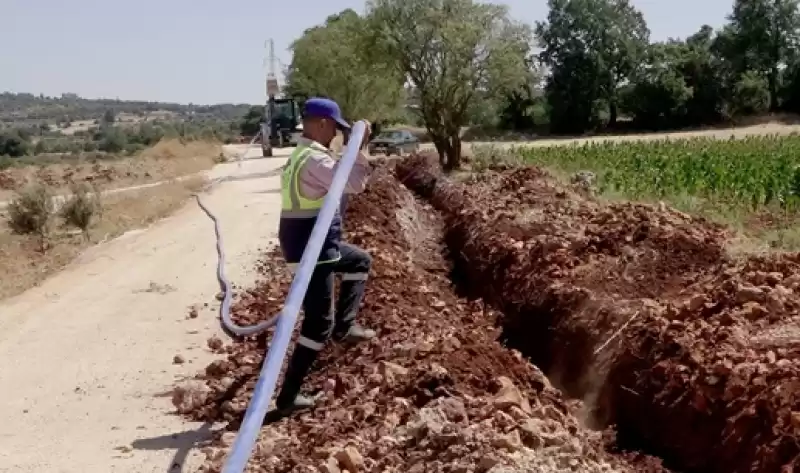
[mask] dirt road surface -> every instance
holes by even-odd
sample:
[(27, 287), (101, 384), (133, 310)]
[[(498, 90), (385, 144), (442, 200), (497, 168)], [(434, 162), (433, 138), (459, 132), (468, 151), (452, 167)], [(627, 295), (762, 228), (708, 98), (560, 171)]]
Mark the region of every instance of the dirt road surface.
[[(63, 272), (46, 281), (43, 285), (0, 304), (0, 386), (6, 387), (0, 409), (0, 471), (20, 473), (46, 472), (59, 473), (96, 472), (142, 473), (192, 471), (194, 441), (204, 437), (210, 426), (188, 423), (168, 413), (173, 409), (169, 398), (159, 394), (169, 391), (177, 378), (193, 375), (213, 357), (206, 348), (207, 337), (218, 332), (215, 295), (219, 290), (215, 275), (216, 258), (212, 223), (193, 201), (185, 209), (153, 226), (91, 249)], [(276, 171), (286, 160), (285, 158), (257, 159), (217, 166), (208, 177), (231, 176), (231, 181), (222, 183), (203, 199), (220, 218), (225, 238), (229, 277), (234, 284), (249, 286), (254, 277), (253, 268), (258, 252), (275, 237), (279, 207), (279, 181)], [(206, 301), (215, 303), (201, 309), (196, 319), (188, 319), (189, 306)], [(186, 358), (185, 364), (172, 364), (175, 354)], [(247, 149), (248, 158), (260, 155), (259, 148)], [(247, 148), (239, 146), (227, 149), (232, 154)]]

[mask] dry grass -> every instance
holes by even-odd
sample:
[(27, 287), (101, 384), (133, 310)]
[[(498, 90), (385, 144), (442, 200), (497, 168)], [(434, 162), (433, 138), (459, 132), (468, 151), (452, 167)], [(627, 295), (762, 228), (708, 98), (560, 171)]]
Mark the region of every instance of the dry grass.
[(104, 239), (113, 238), (128, 230), (147, 226), (156, 221), (169, 215), (181, 207), (191, 195), (202, 189), (207, 182), (204, 178), (198, 177), (176, 182), (166, 183), (155, 187), (134, 191), (114, 194), (104, 197), (103, 206), (103, 217), (94, 231)]
[(205, 179), (198, 177), (176, 182), (172, 182), (145, 189), (102, 196), (102, 211), (99, 220), (88, 230), (91, 238), (88, 242), (80, 232), (61, 227), (51, 235), (47, 252), (42, 253), (37, 237), (13, 234), (4, 223), (0, 229), (0, 272), (3, 276), (0, 280), (0, 299), (11, 297), (39, 284), (46, 278), (65, 267), (86, 248), (94, 243), (116, 237), (130, 230), (144, 227), (169, 215), (181, 207), (191, 195), (205, 185)]
[(217, 142), (193, 141), (188, 143), (173, 139), (160, 141), (153, 147), (145, 150), (136, 156), (116, 159), (89, 160), (78, 157), (59, 160), (43, 165), (33, 165), (11, 168), (0, 171), (0, 201), (8, 200), (16, 190), (31, 182), (40, 182), (49, 185), (58, 193), (67, 193), (71, 184), (78, 182), (90, 182), (105, 190), (161, 181), (197, 173), (208, 169), (218, 162), (222, 151), (222, 145)]

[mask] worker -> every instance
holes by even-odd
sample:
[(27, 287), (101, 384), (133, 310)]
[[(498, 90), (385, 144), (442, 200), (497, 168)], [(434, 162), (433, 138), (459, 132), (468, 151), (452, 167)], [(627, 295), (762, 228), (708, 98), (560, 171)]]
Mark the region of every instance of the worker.
[[(342, 212), (341, 206), (336, 212), (326, 235), (303, 302), (304, 317), (299, 337), (284, 377), (283, 384), (276, 401), (276, 410), (284, 415), (299, 409), (314, 407), (315, 399), (300, 394), (302, 383), (325, 344), (332, 337), (336, 342), (355, 343), (370, 340), (376, 336), (376, 331), (360, 326), (355, 320), (358, 309), (362, 301), (372, 258), (362, 249), (341, 240)], [(326, 98), (312, 98), (306, 101), (303, 110), (303, 134), (282, 173), (282, 208), (279, 229), (279, 242), (284, 256), (291, 269), (295, 268), (300, 261), (339, 163), (329, 148), (338, 131), (349, 132), (350, 126), (342, 117), (338, 103)], [(371, 169), (363, 153), (359, 152), (345, 186), (345, 193), (349, 194), (363, 192)], [(333, 304), (334, 278), (337, 273), (342, 276), (338, 300)], [(370, 131), (368, 122), (361, 147), (365, 147)]]

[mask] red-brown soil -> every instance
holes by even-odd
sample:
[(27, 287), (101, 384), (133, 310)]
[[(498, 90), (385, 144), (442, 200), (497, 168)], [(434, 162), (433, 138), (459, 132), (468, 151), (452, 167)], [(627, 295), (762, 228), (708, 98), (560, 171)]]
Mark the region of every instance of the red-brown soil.
[(658, 205), (604, 204), (557, 183), (541, 170), (530, 168), (489, 172), (459, 183), (444, 177), (430, 158), (418, 155), (397, 165), (400, 180), (430, 201), (444, 216), (448, 248), (456, 261), (455, 279), (465, 293), (503, 311), (502, 323), (507, 344), (522, 351), (569, 395), (586, 401), (590, 419), (600, 426), (617, 426), (619, 445), (658, 455), (675, 469), (692, 472), (791, 472), (800, 466), (800, 363), (797, 355), (800, 350), (800, 255), (788, 254), (732, 260), (724, 256), (725, 229)]
[[(638, 455), (612, 455), (604, 449), (605, 438), (581, 426), (573, 402), (566, 401), (537, 368), (516, 351), (500, 344), (499, 315), (478, 300), (470, 301), (455, 296), (449, 277), (451, 269), (443, 256), (441, 220), (430, 206), (419, 203), (386, 166), (378, 167), (367, 192), (351, 199), (345, 221), (348, 240), (367, 249), (375, 260), (360, 318), (361, 322), (378, 330), (379, 338), (365, 345), (347, 349), (334, 345), (327, 347), (307, 386), (325, 391), (325, 398), (317, 409), (265, 427), (247, 471), (259, 472), (317, 471), (422, 472), (643, 472), (665, 471), (654, 458)], [(228, 427), (235, 428), (250, 398), (268, 338), (264, 336), (223, 347), (220, 339), (210, 340), (209, 347), (227, 356), (209, 366), (196, 381), (176, 391), (173, 400), (179, 412), (195, 419), (231, 421)], [(260, 320), (280, 310), (290, 280), (277, 254), (270, 254), (260, 268), (265, 280), (240, 298), (234, 314), (239, 323)], [(234, 434), (228, 431), (205, 450), (209, 461), (203, 471), (218, 472)]]

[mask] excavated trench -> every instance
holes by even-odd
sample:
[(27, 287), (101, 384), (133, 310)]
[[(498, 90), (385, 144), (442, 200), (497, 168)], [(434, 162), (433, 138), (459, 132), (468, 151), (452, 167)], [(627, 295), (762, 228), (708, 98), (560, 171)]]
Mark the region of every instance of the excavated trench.
[[(554, 182), (545, 173), (533, 168), (485, 173), (464, 184), (450, 181), (423, 155), (389, 166), (379, 166), (367, 191), (351, 200), (345, 220), (348, 240), (367, 249), (373, 257), (373, 269), (359, 320), (379, 331), (379, 338), (362, 347), (327, 347), (307, 384), (323, 391), (323, 401), (317, 409), (265, 427), (247, 471), (265, 473), (297, 471), (454, 472), (496, 473), (576, 471), (585, 472), (664, 472), (659, 456), (677, 472), (789, 472), (797, 462), (797, 430), (800, 426), (799, 328), (797, 313), (800, 308), (800, 260), (795, 256), (755, 259), (735, 264), (724, 259), (724, 230), (667, 209), (636, 205), (602, 205)], [(192, 386), (177, 388), (173, 401), (180, 413), (197, 420), (226, 421), (235, 429), (249, 401), (270, 334), (225, 345), (214, 339), (208, 345), (225, 357), (209, 365)], [(291, 278), (275, 251), (267, 255), (259, 269), (265, 280), (239, 296), (233, 315), (237, 323), (251, 324), (279, 311)], [(223, 434), (205, 450), (208, 461), (202, 471), (218, 473), (232, 434)]]
[[(348, 240), (367, 249), (373, 257), (373, 269), (359, 320), (379, 331), (379, 338), (363, 346), (348, 348), (333, 345), (322, 352), (319, 364), (306, 383), (311, 388), (322, 389), (323, 399), (317, 409), (265, 426), (247, 471), (263, 473), (318, 471), (446, 473), (589, 472), (665, 472), (658, 461), (648, 456), (612, 453), (606, 447), (608, 440), (602, 433), (583, 428), (574, 408), (536, 367), (519, 353), (500, 344), (499, 314), (479, 301), (457, 297), (449, 277), (452, 271), (442, 240), (445, 224), (441, 215), (402, 186), (387, 166), (378, 167), (367, 192), (351, 200), (345, 220)], [(179, 412), (195, 420), (230, 422), (228, 427), (235, 430), (251, 397), (268, 335), (224, 345), (213, 339), (208, 345), (225, 357), (210, 364), (194, 383), (177, 388), (173, 401)], [(237, 323), (252, 323), (278, 311), (291, 278), (274, 251), (265, 258), (259, 270), (265, 279), (254, 288), (241, 294), (233, 310)], [(205, 450), (207, 461), (203, 472), (219, 472), (233, 433), (222, 433)]]
[(415, 156), (400, 163), (395, 171), (400, 181), (436, 208), (444, 218), (444, 239), (453, 261), (452, 278), (463, 296), (481, 299), (504, 314), (498, 318), (504, 345), (521, 351), (569, 396), (583, 401), (585, 418), (595, 428), (614, 427), (618, 449), (639, 451), (662, 458), (671, 469), (689, 472), (789, 472), (800, 465), (800, 357), (799, 321), (800, 259), (797, 255), (781, 255), (732, 261), (724, 256), (725, 229), (666, 208), (633, 204), (603, 204), (558, 184), (541, 170), (529, 168), (491, 172), (471, 177), (470, 182), (456, 182), (443, 176), (430, 156)]

